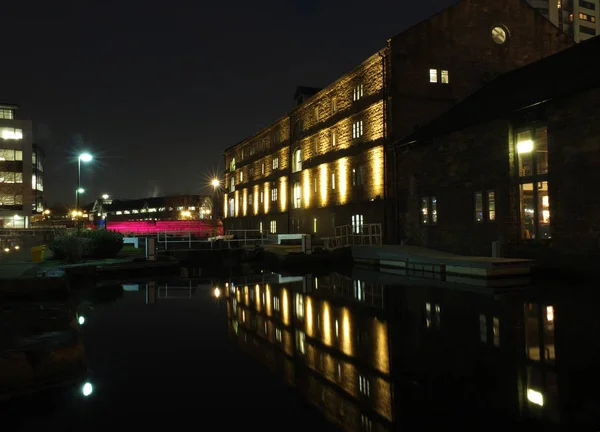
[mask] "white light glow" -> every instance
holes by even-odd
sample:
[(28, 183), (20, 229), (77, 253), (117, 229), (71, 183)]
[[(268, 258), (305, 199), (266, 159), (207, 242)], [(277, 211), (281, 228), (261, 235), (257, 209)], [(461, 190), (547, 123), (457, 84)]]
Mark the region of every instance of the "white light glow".
[(89, 162), (94, 158), (88, 153), (84, 153), (80, 155), (79, 154), (79, 159), (84, 162)]
[(85, 322), (85, 318), (84, 316), (80, 316), (79, 315), (78, 320), (79, 325), (83, 325)]
[(87, 397), (93, 393), (93, 387), (91, 383), (87, 382), (82, 386), (81, 392), (82, 391), (83, 396)]
[(215, 298), (219, 298), (221, 295), (221, 291), (217, 286), (214, 290), (214, 296)]
[(107, 194), (103, 194), (102, 196), (102, 200), (103, 199), (105, 200), (109, 198), (109, 195)]
[(542, 393), (532, 389), (528, 389), (527, 392), (527, 399), (532, 403), (541, 406), (545, 405), (544, 404), (544, 399)]
[(534, 144), (532, 140), (525, 140), (527, 141), (522, 141), (517, 144), (517, 152), (520, 153), (529, 153), (533, 151)]

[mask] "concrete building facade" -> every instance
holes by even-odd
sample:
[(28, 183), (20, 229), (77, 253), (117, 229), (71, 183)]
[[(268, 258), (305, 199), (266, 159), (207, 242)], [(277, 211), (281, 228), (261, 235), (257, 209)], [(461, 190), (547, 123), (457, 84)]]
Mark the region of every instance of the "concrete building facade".
[(20, 120), (15, 118), (16, 105), (0, 104), (0, 228), (29, 228), (32, 216), (39, 214), (43, 211), (43, 170), (44, 154), (42, 150), (33, 143), (32, 121), (26, 120)]
[(598, 21), (598, 12), (600, 9), (600, 0), (528, 0), (529, 3), (551, 22), (571, 37), (577, 42), (586, 40), (600, 34), (600, 24)]
[(464, 0), (390, 39), (384, 47), (353, 70), (324, 89), (299, 88), (295, 95), (297, 106), (278, 121), (225, 151), (226, 185), (223, 208), (225, 229), (258, 229), (278, 233), (313, 233), (317, 237), (334, 236), (336, 227), (345, 226), (357, 233), (365, 224), (382, 224), (387, 242), (397, 242), (401, 236), (399, 226), (398, 195), (404, 193), (397, 185), (399, 159), (394, 144), (495, 77), (571, 46), (573, 41), (522, 0), (510, 0), (501, 4), (487, 0)]

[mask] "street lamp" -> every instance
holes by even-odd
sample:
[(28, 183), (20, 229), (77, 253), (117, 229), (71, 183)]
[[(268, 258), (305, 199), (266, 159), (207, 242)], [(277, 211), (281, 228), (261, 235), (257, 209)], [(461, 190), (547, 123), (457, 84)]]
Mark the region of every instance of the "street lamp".
[(107, 194), (103, 194), (102, 197), (103, 200), (107, 200), (109, 197), (109, 195)]
[(216, 190), (220, 185), (220, 180), (217, 178), (213, 178), (211, 181), (211, 185), (212, 185), (214, 190)]
[[(81, 188), (81, 162), (89, 163), (93, 158), (91, 154), (87, 153), (83, 153), (78, 156), (77, 184), (76, 197), (76, 211), (78, 211), (80, 205), (79, 198), (80, 194), (85, 191)], [(79, 232), (79, 219), (77, 219), (77, 228)]]

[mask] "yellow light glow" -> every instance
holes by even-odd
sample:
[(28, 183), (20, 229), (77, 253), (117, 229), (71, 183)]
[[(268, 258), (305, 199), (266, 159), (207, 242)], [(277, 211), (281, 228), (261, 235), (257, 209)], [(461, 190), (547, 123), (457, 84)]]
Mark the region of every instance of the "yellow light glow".
[(266, 296), (265, 303), (265, 307), (267, 316), (271, 317), (272, 312), (271, 303), (271, 292), (269, 284), (266, 284), (265, 289), (265, 298)]
[(288, 293), (286, 289), (282, 289), (281, 293), (282, 301), (282, 320), (285, 325), (289, 325), (289, 308)]
[(284, 212), (285, 211), (287, 210), (287, 177), (280, 177), (279, 193), (280, 211)]
[(264, 199), (263, 197), (264, 203), (263, 201), (264, 208), (264, 212), (266, 215), (269, 211), (269, 203), (271, 198), (270, 191), (270, 183), (265, 181), (264, 186)]
[(242, 212), (243, 216), (247, 216), (248, 198), (248, 190), (245, 188), (242, 193)]
[(228, 194), (224, 194), (223, 209), (223, 214), (225, 218), (229, 217), (227, 210), (228, 210), (228, 204), (227, 206), (228, 200)]
[(323, 207), (327, 206), (328, 202), (328, 176), (329, 172), (327, 164), (323, 164), (318, 167), (319, 171), (320, 187), (320, 206)]
[(528, 389), (527, 392), (527, 399), (532, 403), (541, 406), (545, 405), (544, 404), (544, 398), (542, 393), (532, 389)]
[(331, 328), (331, 324), (330, 307), (327, 302), (323, 302), (323, 318), (322, 327), (323, 343), (326, 345), (331, 346), (332, 341)]
[(372, 177), (370, 177), (373, 184), (373, 194), (372, 198), (375, 198), (378, 194), (381, 198), (383, 195), (383, 182), (384, 184), (383, 175), (383, 147), (379, 146), (369, 150), (370, 170)]
[(522, 141), (517, 144), (517, 152), (520, 153), (529, 153), (533, 152), (534, 144), (532, 140), (524, 140), (526, 141)]
[(352, 348), (351, 325), (351, 318), (349, 310), (345, 307), (342, 311), (342, 324), (341, 347), (342, 351), (349, 356), (353, 356)]
[(249, 291), (248, 286), (244, 286), (244, 301), (245, 305), (249, 305)]
[(306, 169), (302, 172), (303, 181), (303, 196), (304, 208), (309, 208), (310, 204), (311, 191), (310, 172), (310, 170)]
[(547, 306), (546, 309), (546, 315), (547, 321), (551, 322), (554, 321), (554, 307), (552, 306)]
[(312, 300), (308, 295), (306, 298), (306, 333), (307, 335), (312, 337), (313, 335), (313, 313)]
[(221, 291), (217, 286), (214, 290), (214, 296), (215, 298), (219, 298), (221, 295)]
[(389, 356), (387, 326), (387, 324), (377, 319), (374, 319), (373, 329), (375, 338), (375, 349), (373, 352), (373, 364), (375, 368), (384, 373), (389, 373), (389, 367), (390, 363)]
[(260, 294), (261, 293), (260, 286), (257, 284), (256, 283), (255, 290), (255, 296), (256, 310), (260, 312), (262, 307), (261, 303), (261, 299)]
[(184, 210), (185, 211), (181, 211), (181, 215), (182, 217), (186, 217), (188, 218), (192, 216), (191, 212), (190, 211)]
[(259, 213), (259, 201), (260, 187), (256, 184), (253, 188), (253, 210), (255, 216)]
[(234, 211), (235, 217), (239, 217), (239, 210), (240, 212), (239, 205), (239, 192), (237, 189), (234, 193)]
[(348, 158), (344, 157), (337, 161), (337, 179), (339, 183), (338, 200), (339, 204), (344, 204), (349, 201), (348, 192)]

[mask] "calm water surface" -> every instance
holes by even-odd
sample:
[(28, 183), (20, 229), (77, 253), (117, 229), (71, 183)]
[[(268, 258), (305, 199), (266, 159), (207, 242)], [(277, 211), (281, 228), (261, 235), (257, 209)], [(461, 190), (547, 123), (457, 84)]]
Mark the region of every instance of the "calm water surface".
[[(65, 388), (3, 405), (6, 430), (90, 430), (156, 427), (238, 430), (242, 427), (264, 430), (337, 430), (360, 431), (421, 430), (597, 430), (600, 423), (600, 372), (600, 323), (597, 312), (598, 296), (585, 288), (548, 285), (495, 293), (488, 290), (429, 280), (391, 277), (357, 269), (350, 274), (290, 276), (263, 274), (217, 280), (184, 279), (124, 284), (98, 288), (83, 297), (76, 307), (82, 352), (68, 355), (85, 357), (85, 371)], [(84, 397), (82, 384), (91, 383), (92, 393)], [(52, 360), (64, 355), (56, 351)]]

